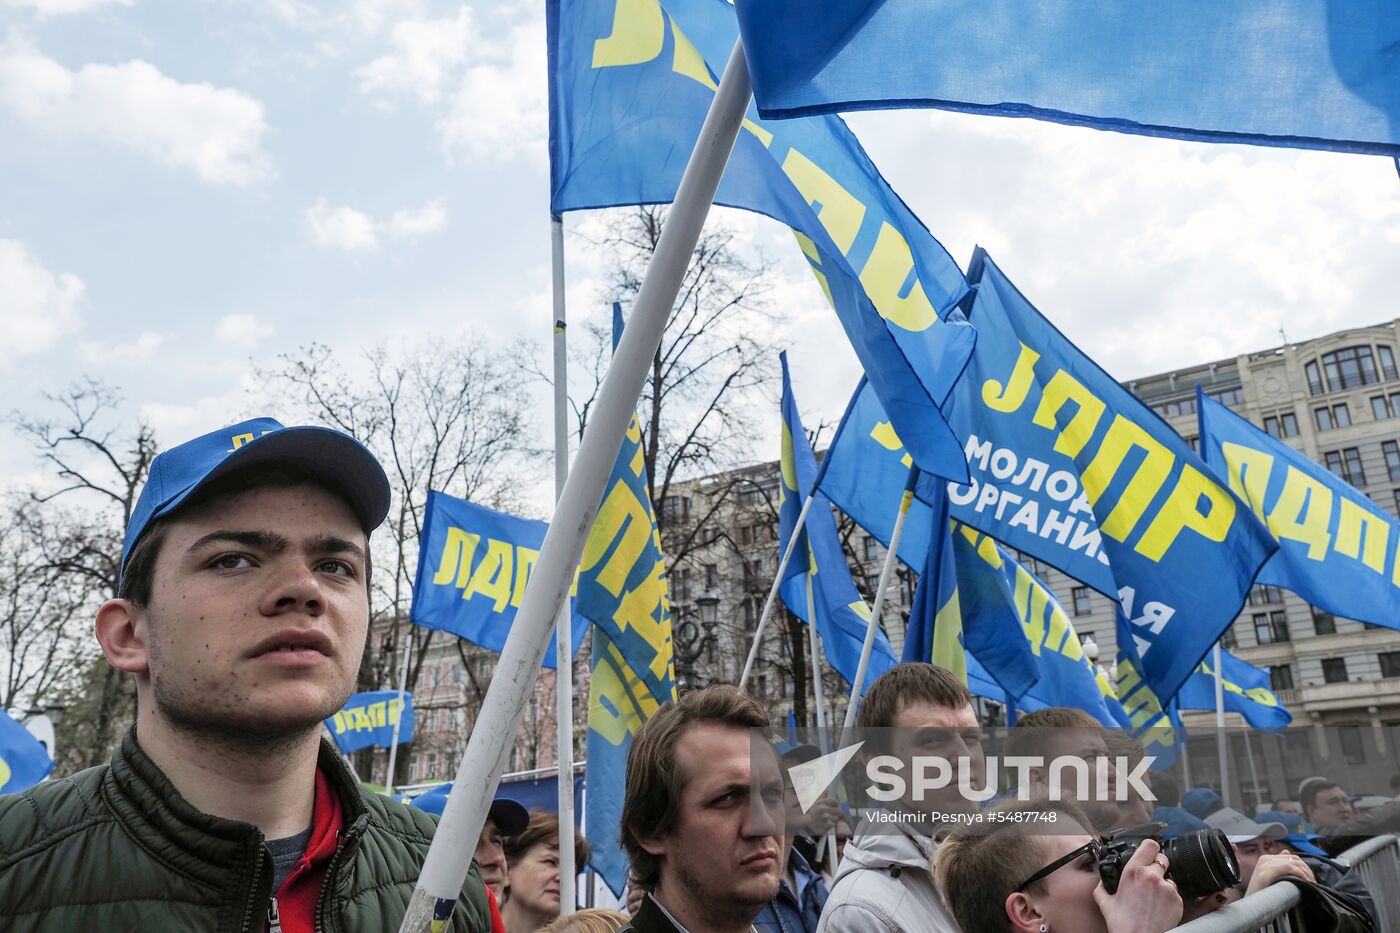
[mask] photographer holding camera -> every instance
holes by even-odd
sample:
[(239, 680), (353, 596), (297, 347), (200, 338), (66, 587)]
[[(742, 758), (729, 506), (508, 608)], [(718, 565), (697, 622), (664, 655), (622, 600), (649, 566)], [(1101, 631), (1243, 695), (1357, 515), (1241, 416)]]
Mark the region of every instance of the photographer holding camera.
[[(933, 868), (938, 886), (964, 933), (1163, 933), (1182, 922), (1183, 898), (1199, 898), (1238, 883), (1238, 868), (1224, 835), (1215, 830), (1176, 838), (1163, 846), (1151, 835), (1160, 830), (1157, 823), (1103, 839), (1089, 834), (1089, 820), (1075, 804), (1034, 800), (1004, 803), (990, 809), (997, 828), (988, 834), (974, 828), (953, 835), (941, 845)], [(1019, 814), (1032, 818), (1006, 819)]]

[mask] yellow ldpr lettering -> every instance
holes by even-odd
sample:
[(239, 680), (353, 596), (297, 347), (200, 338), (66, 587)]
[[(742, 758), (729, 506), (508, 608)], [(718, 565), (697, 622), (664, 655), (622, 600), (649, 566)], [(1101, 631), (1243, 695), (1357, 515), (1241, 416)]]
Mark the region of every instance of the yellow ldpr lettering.
[(1330, 539), (1328, 528), (1331, 514), (1332, 490), (1291, 465), (1287, 471), (1284, 487), (1267, 520), (1267, 525), (1276, 538), (1299, 541), (1308, 544), (1307, 558), (1319, 561), (1325, 559)]
[(1119, 414), (1114, 419), (1098, 451), (1082, 475), (1081, 482), (1091, 504), (1096, 503), (1112, 482), (1130, 451), (1137, 447), (1145, 452), (1145, 456), (1108, 516), (1101, 524), (1101, 532), (1120, 541), (1125, 540), (1145, 513), (1153, 497), (1163, 486), (1172, 468), (1175, 458), (1169, 450), (1138, 425)]
[(1227, 463), (1227, 477), (1231, 491), (1241, 499), (1249, 504), (1261, 523), (1267, 523), (1264, 506), (1268, 483), (1274, 464), (1274, 458), (1263, 451), (1225, 441), (1221, 448)]
[(635, 494), (620, 480), (614, 485), (601, 506), (586, 545), (580, 566), (582, 572), (588, 572), (611, 551), (611, 555), (604, 566), (597, 574), (597, 582), (615, 597), (621, 595), (636, 556), (645, 550), (651, 526), (646, 510)]
[[(1236, 501), (1217, 483), (1190, 465), (1186, 464), (1165, 504), (1155, 517), (1134, 550), (1153, 561), (1160, 561), (1173, 544), (1182, 529), (1189, 528), (1208, 540), (1216, 542), (1224, 541), (1233, 523), (1236, 513)], [(1199, 510), (1202, 496), (1209, 502), (1208, 511), (1203, 513)]]
[(387, 700), (388, 712), (387, 724), (391, 725), (399, 720), (402, 708), (402, 705), (397, 697)]
[[(1032, 420), (1038, 426), (1059, 431), (1053, 450), (1073, 458), (1077, 457), (1091, 438), (1107, 406), (1081, 383), (1067, 372), (1061, 370), (1056, 372), (1044, 390)], [(1076, 411), (1062, 429), (1057, 422), (1058, 415), (1068, 401), (1076, 403)]]
[(1079, 639), (1075, 636), (1073, 627), (1063, 609), (1057, 602), (1050, 601), (1049, 595), (1032, 581), (1033, 587), (1048, 607), (1050, 620), (1046, 638), (1046, 646), (1072, 661), (1079, 661), (1083, 656), (1082, 648)]
[(1339, 525), (1333, 546), (1338, 553), (1351, 558), (1360, 558), (1365, 566), (1380, 574), (1385, 573), (1385, 561), (1390, 530), (1388, 521), (1380, 516), (1365, 509), (1351, 499), (1343, 497), (1340, 501), (1340, 512)]
[(883, 421), (876, 424), (871, 433), (871, 437), (884, 448), (893, 452), (901, 453), (901, 463), (907, 468), (913, 465), (912, 456), (904, 452), (903, 444), (894, 430), (890, 422)]
[(843, 255), (848, 253), (858, 233), (867, 210), (865, 206), (816, 164), (795, 148), (789, 150), (782, 164), (782, 168), (810, 206), (819, 203), (818, 219)]
[(659, 703), (627, 664), (616, 645), (610, 640), (603, 638), (596, 643), (607, 647), (592, 673), (588, 727), (615, 746), (619, 746), (639, 729), (642, 723), (659, 707)]
[(1041, 355), (1021, 342), (1018, 357), (1011, 374), (1004, 385), (996, 380), (988, 380), (983, 383), (981, 395), (984, 405), (991, 410), (1006, 413), (1017, 411), (1025, 400), (1034, 377), (1034, 365)]
[(834, 306), (834, 301), (827, 278), (818, 268), (821, 264), (821, 257), (817, 248), (811, 238), (794, 229), (793, 232), (803, 252), (808, 259), (813, 273), (822, 289), (829, 304)]
[(645, 466), (645, 453), (641, 443), (641, 430), (638, 420), (634, 414), (631, 419), (627, 430), (623, 447), (633, 445), (635, 449), (628, 466), (634, 475), (640, 477)]
[(512, 606), (518, 608), (521, 602), (529, 576), (538, 558), (538, 550), (516, 545), (515, 554), (515, 567), (514, 584), (510, 602)]
[(617, 0), (614, 11), (612, 31), (608, 37), (596, 40), (594, 44), (592, 63), (594, 69), (640, 64), (653, 60), (661, 53), (664, 43), (665, 26), (660, 5), (656, 0)]
[(1024, 629), (1033, 654), (1040, 656), (1045, 633), (1044, 617), (1045, 597), (1038, 587), (1033, 586), (1030, 576), (1022, 569), (1018, 568), (1014, 584), (1013, 600)]
[(226, 452), (232, 452), (238, 450), (241, 446), (254, 440), (254, 436), (251, 432), (232, 436), (231, 440), (232, 446), (231, 450)]
[[(693, 80), (712, 91), (717, 91), (717, 85), (699, 51), (672, 19), (671, 26), (674, 39), (674, 50), (672, 68), (673, 72)], [(765, 147), (770, 147), (774, 134), (746, 118), (742, 122), (742, 127), (758, 138)]]
[(12, 769), (4, 758), (0, 755), (0, 788), (2, 788), (10, 781), (12, 774)]
[(621, 631), (632, 630), (641, 635), (655, 652), (649, 667), (653, 677), (663, 681), (670, 671), (672, 652), (670, 640), (669, 605), (667, 594), (664, 562), (657, 561), (641, 584), (623, 595), (614, 614), (614, 620)]
[(467, 585), (470, 575), (472, 557), (480, 536), (456, 527), (450, 527), (433, 581), (433, 585), (443, 585), (455, 582), (455, 586), (461, 588)]
[[(892, 323), (906, 330), (917, 332), (925, 330), (937, 320), (937, 314), (918, 279), (911, 251), (905, 238), (888, 221), (882, 223), (875, 245), (860, 274), (860, 281), (879, 314)], [(907, 296), (901, 297), (901, 291), (912, 270), (916, 272)]]
[(502, 612), (511, 598), (513, 571), (513, 548), (509, 543), (493, 539), (488, 539), (486, 554), (472, 575), (469, 584), (463, 592), (463, 599), (469, 599), (479, 593), (493, 599), (495, 612)]
[(781, 439), (780, 474), (782, 498), (786, 499), (789, 492), (796, 494), (797, 484), (794, 446), (789, 425), (785, 417), (781, 421)]

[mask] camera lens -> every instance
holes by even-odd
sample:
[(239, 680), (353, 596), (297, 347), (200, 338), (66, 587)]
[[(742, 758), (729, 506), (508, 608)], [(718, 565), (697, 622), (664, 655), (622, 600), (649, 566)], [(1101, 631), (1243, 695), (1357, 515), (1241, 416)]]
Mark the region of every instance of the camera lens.
[(1167, 875), (1176, 885), (1181, 897), (1190, 899), (1216, 893), (1240, 882), (1239, 866), (1232, 847), (1222, 830), (1208, 829), (1181, 835), (1163, 843), (1162, 850), (1169, 863)]

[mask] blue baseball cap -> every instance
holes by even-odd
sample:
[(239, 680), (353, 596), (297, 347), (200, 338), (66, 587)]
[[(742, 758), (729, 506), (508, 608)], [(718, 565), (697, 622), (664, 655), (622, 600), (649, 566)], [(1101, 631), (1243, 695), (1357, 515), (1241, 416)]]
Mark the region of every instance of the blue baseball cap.
[(367, 532), (382, 524), (390, 506), (390, 485), (384, 470), (372, 453), (353, 437), (329, 428), (313, 426), (286, 427), (271, 418), (256, 418), (199, 437), (160, 453), (153, 461), (125, 533), (121, 566), (123, 574), (131, 550), (153, 520), (175, 512), (203, 487), (236, 471), (259, 466), (290, 465), (302, 467), (321, 477), (341, 492)]
[[(524, 805), (512, 798), (498, 797), (493, 800), (488, 812), (488, 819), (495, 824), (499, 832), (504, 836), (514, 836), (524, 832), (529, 822), (529, 813)], [(425, 792), (412, 800), (410, 806), (441, 816), (453, 786), (453, 782), (447, 782)]]

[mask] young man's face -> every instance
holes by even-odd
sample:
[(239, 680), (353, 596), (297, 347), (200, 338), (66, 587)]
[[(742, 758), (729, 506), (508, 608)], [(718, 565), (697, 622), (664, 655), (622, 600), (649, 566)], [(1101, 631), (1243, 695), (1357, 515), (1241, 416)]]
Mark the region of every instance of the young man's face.
[(167, 529), (156, 563), (149, 606), (132, 610), (144, 632), (149, 692), (157, 713), (178, 727), (250, 738), (287, 735), (312, 728), (344, 705), (354, 686), (368, 628), (366, 536), (348, 504), (329, 492), (313, 486), (259, 488), (207, 502), (178, 515)]
[(920, 757), (939, 758), (949, 762), (953, 778), (945, 788), (923, 789), (922, 801), (915, 800), (915, 776), (910, 768), (905, 770), (907, 792), (904, 805), (910, 811), (947, 812), (977, 809), (978, 803), (965, 799), (958, 789), (960, 769), (959, 759), (966, 758), (969, 771), (966, 780), (969, 787), (980, 790), (984, 784), (985, 756), (981, 742), (981, 729), (972, 706), (953, 707), (933, 704), (924, 699), (900, 705), (889, 726), (898, 731), (893, 734), (889, 753), (907, 763)]
[[(675, 743), (675, 760), (684, 784), (677, 803), (677, 821), (668, 835), (645, 842), (648, 851), (662, 857), (660, 889), (683, 888), (699, 903), (735, 906), (741, 913), (752, 907), (753, 915), (777, 894), (783, 855), (783, 784), (776, 755), (765, 754), (744, 728), (715, 723), (700, 723), (686, 727)], [(763, 797), (753, 800), (755, 786)]]
[(1317, 827), (1327, 827), (1336, 826), (1346, 822), (1355, 816), (1355, 810), (1350, 802), (1344, 789), (1340, 787), (1332, 787), (1318, 793), (1306, 819)]
[[(1109, 752), (1101, 730), (1094, 728), (1045, 729), (1044, 756), (1048, 764), (1046, 770), (1032, 769), (1033, 781), (1048, 784), (1051, 774), (1049, 764), (1060, 758), (1071, 758), (1085, 761), (1089, 767), (1090, 794), (1084, 796), (1076, 795), (1074, 771), (1070, 768), (1064, 768), (1060, 779), (1065, 782), (1064, 795), (1073, 796), (1098, 829), (1106, 830), (1119, 823), (1122, 812), (1119, 804), (1116, 800), (1118, 775), (1109, 757)], [(1098, 799), (1097, 772), (1101, 767), (1107, 770), (1107, 794), (1104, 799)]]
[(1247, 887), (1260, 857), (1266, 854), (1272, 854), (1283, 850), (1282, 846), (1275, 840), (1261, 837), (1247, 842), (1235, 844), (1234, 848), (1239, 865), (1241, 879), (1240, 884)]

